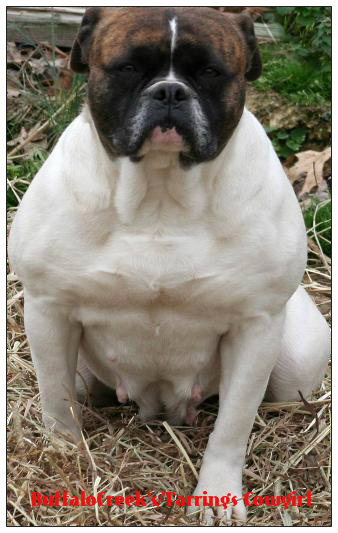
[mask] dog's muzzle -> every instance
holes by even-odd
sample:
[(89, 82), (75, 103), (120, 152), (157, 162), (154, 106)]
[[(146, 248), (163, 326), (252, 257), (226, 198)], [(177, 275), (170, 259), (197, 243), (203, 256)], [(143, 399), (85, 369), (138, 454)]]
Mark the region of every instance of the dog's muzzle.
[[(195, 158), (205, 159), (205, 154), (209, 154), (210, 150), (214, 150), (214, 143), (210, 131), (208, 120), (204, 113), (196, 93), (188, 84), (180, 80), (172, 79), (159, 79), (154, 81), (143, 90), (137, 107), (137, 111), (131, 119), (128, 136), (128, 153), (136, 153), (139, 157), (141, 148), (170, 151), (176, 151), (182, 154), (193, 154)], [(142, 144), (148, 139), (148, 145)]]

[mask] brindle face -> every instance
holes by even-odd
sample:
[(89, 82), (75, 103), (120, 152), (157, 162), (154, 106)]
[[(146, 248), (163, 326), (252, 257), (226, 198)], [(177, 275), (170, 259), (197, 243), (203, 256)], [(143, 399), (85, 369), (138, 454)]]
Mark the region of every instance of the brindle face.
[(71, 66), (76, 72), (89, 72), (88, 88), (89, 106), (100, 137), (107, 150), (114, 156), (130, 156), (135, 162), (139, 159), (146, 141), (153, 149), (178, 150), (182, 164), (188, 165), (213, 159), (220, 153), (231, 136), (240, 119), (244, 107), (246, 80), (256, 79), (262, 70), (251, 20), (245, 15), (222, 14), (210, 8), (135, 8), (90, 8), (86, 13), (72, 51)]

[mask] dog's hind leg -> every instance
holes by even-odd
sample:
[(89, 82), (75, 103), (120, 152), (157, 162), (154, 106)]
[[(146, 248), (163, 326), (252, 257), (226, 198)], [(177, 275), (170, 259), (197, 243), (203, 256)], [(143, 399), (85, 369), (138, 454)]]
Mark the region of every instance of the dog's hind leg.
[(281, 353), (271, 374), (266, 394), (266, 400), (275, 402), (300, 400), (299, 390), (307, 398), (312, 391), (320, 385), (326, 371), (331, 350), (331, 340), (330, 329), (326, 321), (303, 287), (299, 287), (287, 303)]

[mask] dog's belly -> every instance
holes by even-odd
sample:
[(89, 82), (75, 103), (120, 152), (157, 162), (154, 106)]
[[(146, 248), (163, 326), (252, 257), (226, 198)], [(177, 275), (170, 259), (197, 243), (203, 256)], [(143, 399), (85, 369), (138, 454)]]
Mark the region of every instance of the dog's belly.
[(89, 367), (99, 380), (116, 389), (123, 386), (127, 396), (140, 404), (151, 389), (154, 394), (154, 384), (161, 384), (161, 390), (156, 390), (163, 404), (173, 407), (175, 402), (188, 402), (195, 384), (204, 398), (217, 392), (219, 373), (218, 346), (221, 336), (227, 332), (236, 312), (234, 304), (238, 294), (231, 284), (233, 269), (225, 267), (223, 259), (211, 238), (204, 242), (186, 238), (173, 244), (166, 240), (163, 244), (150, 239), (132, 240), (132, 248), (124, 242), (113, 242), (109, 248), (113, 255), (98, 254), (86, 268), (86, 282), (79, 280), (81, 291), (81, 303), (78, 307), (77, 318), (83, 326), (83, 334), (81, 352)]
[(218, 371), (218, 345), (220, 337), (215, 328), (214, 321), (195, 314), (191, 317), (188, 311), (152, 304), (142, 307), (112, 309), (83, 307), (81, 311), (81, 321), (83, 325), (83, 334), (81, 352), (89, 367), (99, 380), (116, 389), (120, 384), (124, 387), (129, 398), (138, 402), (150, 386), (156, 383), (163, 383), (170, 388), (173, 398), (184, 400), (189, 399), (193, 387), (196, 383), (202, 387), (204, 397), (211, 394)]

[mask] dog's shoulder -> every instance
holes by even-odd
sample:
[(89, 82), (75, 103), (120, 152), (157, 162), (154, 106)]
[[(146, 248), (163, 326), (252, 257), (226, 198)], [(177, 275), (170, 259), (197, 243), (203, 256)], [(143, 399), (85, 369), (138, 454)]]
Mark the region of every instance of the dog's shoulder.
[(109, 192), (109, 187), (106, 183), (105, 155), (96, 133), (84, 110), (66, 129), (63, 133), (49, 156), (33, 179), (19, 206), (10, 231), (8, 246), (9, 260), (13, 269), (22, 277), (26, 268), (31, 269), (32, 265), (41, 260), (41, 254), (46, 255), (56, 244), (60, 235), (68, 233), (71, 240), (72, 230), (76, 227), (77, 213), (81, 209), (85, 212), (91, 208), (96, 209), (106, 203)]

